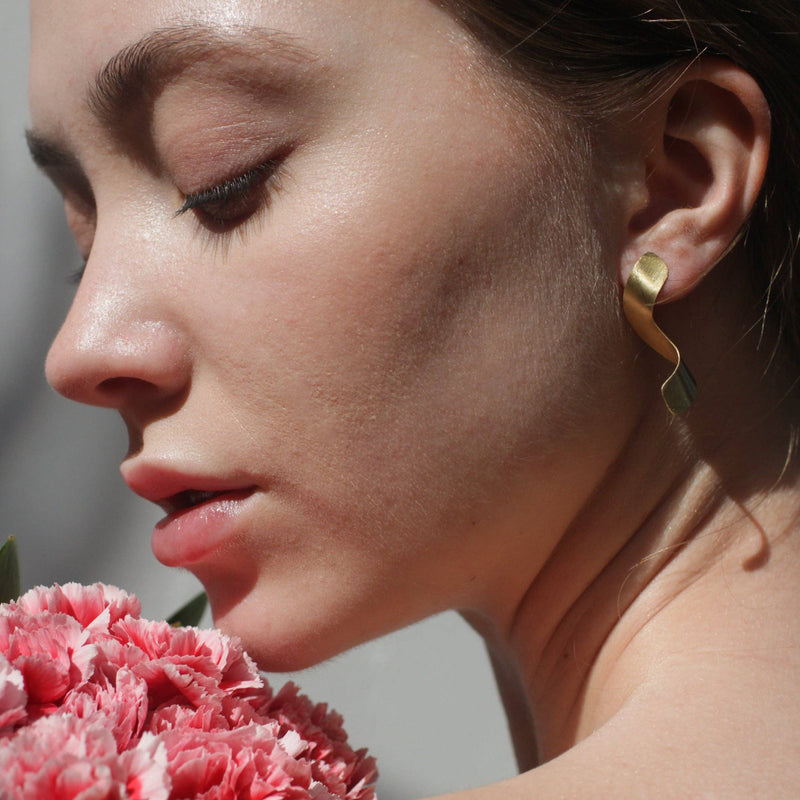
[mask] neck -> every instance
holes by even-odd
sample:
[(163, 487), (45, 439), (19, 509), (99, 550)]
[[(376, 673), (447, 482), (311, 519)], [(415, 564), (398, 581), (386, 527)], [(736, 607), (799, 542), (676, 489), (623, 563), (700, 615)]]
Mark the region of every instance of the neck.
[[(668, 420), (658, 404), (647, 402), (610, 466), (506, 620), (469, 619), (485, 635), (509, 714), (521, 768), (532, 766), (531, 749), (536, 748), (536, 761), (549, 760), (585, 738), (616, 716), (657, 675), (666, 686), (665, 670), (709, 657), (709, 631), (714, 632), (714, 654), (742, 652), (749, 636), (765, 638), (768, 627), (795, 626), (800, 615), (790, 582), (779, 576), (794, 574), (799, 556), (789, 533), (800, 515), (800, 470), (787, 460), (793, 439), (794, 410), (779, 401), (785, 393), (779, 376), (767, 391), (775, 401), (739, 397), (732, 413), (728, 393), (749, 376), (761, 375), (757, 367), (730, 351), (730, 369), (719, 361), (701, 365), (701, 374), (716, 373), (719, 391), (708, 390), (702, 403), (684, 419)], [(762, 607), (757, 595), (771, 604), (770, 615), (742, 615), (739, 605)], [(778, 601), (787, 611), (786, 620), (772, 612)], [(769, 415), (755, 416), (754, 408), (770, 408)], [(521, 696), (527, 698), (527, 708), (520, 710)]]

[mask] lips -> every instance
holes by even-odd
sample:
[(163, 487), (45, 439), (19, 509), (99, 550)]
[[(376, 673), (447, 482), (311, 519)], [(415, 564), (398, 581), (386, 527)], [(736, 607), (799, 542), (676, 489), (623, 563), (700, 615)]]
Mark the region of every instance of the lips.
[(133, 491), (161, 507), (167, 515), (154, 527), (151, 543), (154, 553), (158, 559), (169, 566), (186, 566), (201, 561), (208, 562), (223, 543), (247, 530), (254, 497), (259, 491), (256, 485), (246, 483), (240, 479), (206, 475), (188, 470), (172, 469), (163, 463), (149, 464), (127, 462), (122, 468), (123, 477)]
[(255, 488), (251, 480), (243, 476), (224, 476), (171, 463), (161, 459), (145, 461), (138, 459), (123, 463), (121, 470), (123, 478), (131, 490), (140, 496), (162, 507), (168, 514), (205, 502), (216, 495)]

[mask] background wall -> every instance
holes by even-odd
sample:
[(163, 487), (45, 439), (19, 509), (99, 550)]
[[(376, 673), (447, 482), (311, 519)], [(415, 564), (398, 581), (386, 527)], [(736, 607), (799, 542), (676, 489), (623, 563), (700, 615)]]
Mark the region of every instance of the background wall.
[[(63, 220), (58, 195), (32, 167), (25, 145), (28, 28), (27, 5), (23, 0), (0, 0), (0, 187), (0, 530), (0, 536), (15, 535), (21, 546), (24, 587), (57, 581), (108, 582), (140, 595), (146, 616), (164, 618), (200, 589), (192, 575), (168, 570), (157, 563), (149, 550), (149, 533), (160, 512), (127, 491), (117, 469), (127, 447), (123, 426), (113, 412), (80, 407), (56, 396), (44, 382), (42, 366), (47, 347), (64, 315), (74, 289), (68, 278), (80, 263)], [(516, 773), (505, 724), (482, 645), (455, 614), (441, 616), (370, 644), (293, 677), (313, 699), (326, 701), (343, 713), (354, 745), (367, 745), (378, 758), (381, 775), (380, 800), (400, 800), (481, 785)], [(285, 676), (269, 676), (272, 684), (280, 684)]]

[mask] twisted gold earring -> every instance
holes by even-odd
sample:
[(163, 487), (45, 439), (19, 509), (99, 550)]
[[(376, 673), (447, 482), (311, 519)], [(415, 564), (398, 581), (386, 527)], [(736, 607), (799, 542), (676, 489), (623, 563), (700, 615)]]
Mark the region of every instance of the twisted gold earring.
[(644, 342), (675, 366), (674, 370), (662, 385), (661, 392), (667, 407), (673, 415), (687, 411), (697, 396), (697, 384), (681, 357), (679, 350), (653, 320), (653, 306), (668, 277), (668, 268), (664, 261), (653, 253), (646, 253), (636, 263), (626, 283), (623, 294), (623, 310), (631, 326)]

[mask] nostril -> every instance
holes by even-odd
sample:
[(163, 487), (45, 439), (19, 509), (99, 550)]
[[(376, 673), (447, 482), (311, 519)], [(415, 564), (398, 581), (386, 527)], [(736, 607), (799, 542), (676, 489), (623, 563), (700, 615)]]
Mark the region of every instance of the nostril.
[(155, 381), (134, 377), (119, 376), (105, 379), (94, 388), (91, 398), (81, 400), (95, 405), (114, 408), (121, 412), (123, 418), (130, 418), (139, 421), (166, 416), (176, 412), (186, 401), (191, 383), (190, 377), (186, 377), (180, 383), (167, 379)]
[(125, 396), (131, 394), (143, 395), (156, 394), (160, 391), (154, 384), (140, 378), (119, 376), (105, 379), (98, 383), (95, 390), (98, 396), (106, 400), (109, 405), (116, 405)]
[(97, 387), (97, 391), (107, 394), (115, 394), (129, 390), (132, 384), (145, 389), (151, 385), (146, 381), (141, 379), (130, 377), (120, 377), (106, 378), (100, 382)]

